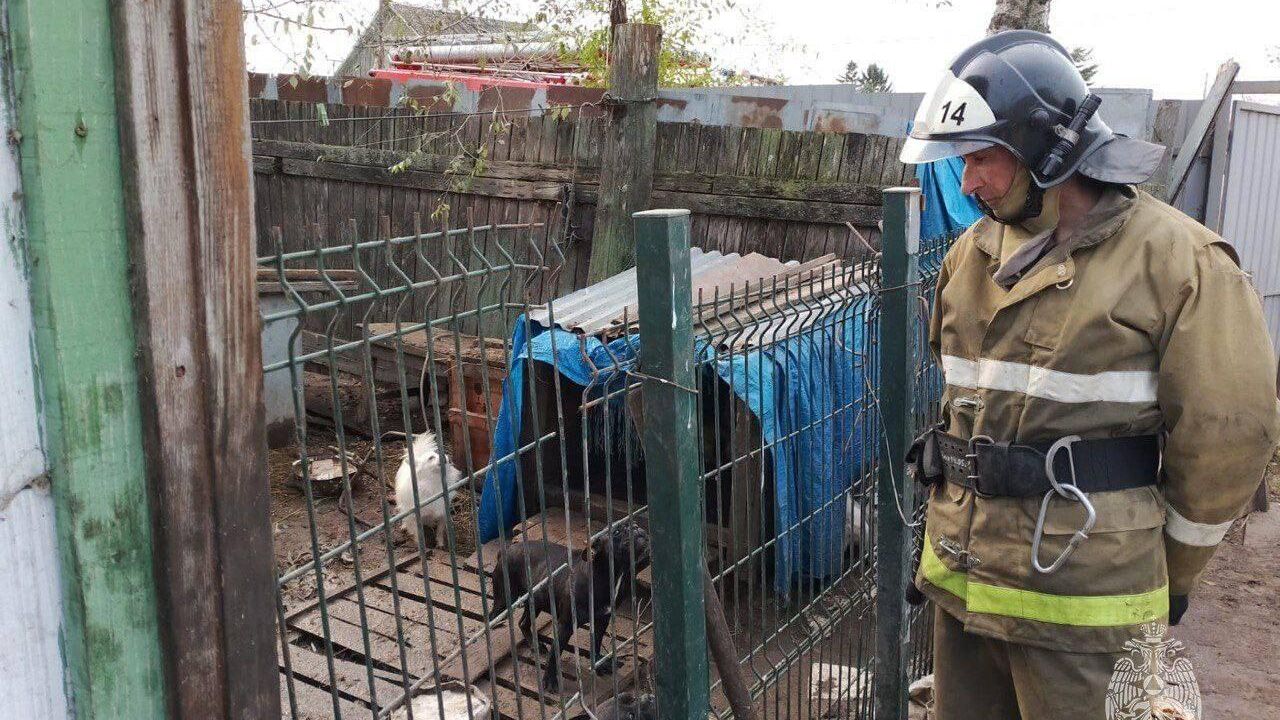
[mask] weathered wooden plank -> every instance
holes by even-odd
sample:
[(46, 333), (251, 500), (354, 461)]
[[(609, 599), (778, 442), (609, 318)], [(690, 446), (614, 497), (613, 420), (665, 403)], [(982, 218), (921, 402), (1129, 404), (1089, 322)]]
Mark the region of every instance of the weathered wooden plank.
[(254, 155), (252, 159), (252, 167), (255, 175), (268, 175), (273, 174), (279, 171), (279, 158), (267, 156)]
[(702, 126), (699, 130), (697, 151), (693, 170), (696, 175), (715, 175), (718, 171), (719, 162), (722, 155), (727, 131), (733, 129), (719, 126)]
[[(154, 578), (161, 600), (161, 632), (168, 677), (183, 680), (169, 685), (167, 717), (271, 717), (279, 714), (274, 635), (275, 590), (264, 437), (260, 338), (253, 267), (255, 258), (250, 166), (243, 158), (249, 131), (240, 8), (227, 2), (188, 7), (187, 3), (128, 0), (114, 4), (116, 95), (109, 94), (118, 115), (135, 323), (140, 383), (139, 399), (157, 547)], [(121, 587), (146, 598), (145, 583), (119, 582)], [(128, 531), (130, 544), (147, 544), (145, 532)], [(110, 124), (91, 118), (88, 124), (115, 137)], [(143, 563), (147, 554), (132, 550), (125, 556)], [(121, 711), (117, 717), (142, 717), (150, 713)], [(131, 527), (126, 519), (114, 518), (114, 528)], [(142, 512), (149, 503), (133, 503), (130, 507)], [(143, 622), (136, 610), (128, 625)], [(133, 406), (135, 400), (126, 392), (123, 402)]]
[[(460, 637), (476, 631), (478, 627), (472, 626), (464, 619), (460, 627), (457, 613), (448, 608), (440, 608), (422, 602), (403, 592), (391, 593), (389, 581), (383, 584), (371, 584), (364, 588), (366, 602), (379, 608), (385, 608), (385, 613), (390, 615), (394, 626), (394, 600), (398, 598), (400, 624), (407, 642), (420, 652), (430, 651), (438, 661), (454, 652), (461, 645)], [(416, 587), (420, 596), (422, 585), (420, 578), (416, 584), (406, 575), (396, 575), (396, 582), (399, 588)]]
[[(396, 185), (446, 193), (453, 190), (453, 178), (441, 173), (433, 173), (411, 170), (393, 174), (386, 167), (298, 160), (286, 158), (282, 163), (282, 170), (285, 174), (312, 178), (322, 178), (374, 185)], [(559, 199), (561, 192), (559, 183), (501, 180), (481, 177), (474, 180), (468, 189), (469, 194), (512, 198), (517, 199), (554, 201)]]
[(699, 139), (703, 125), (696, 123), (681, 123), (681, 130), (678, 136), (676, 162), (678, 168), (688, 169), (695, 165), (699, 144)]
[(530, 125), (531, 119), (527, 116), (522, 116), (512, 120), (511, 137), (511, 146), (507, 158), (512, 161), (526, 161), (530, 156), (528, 150), (530, 139)]
[(753, 176), (758, 175), (757, 169), (759, 162), (759, 157), (763, 131), (758, 128), (742, 128), (742, 134), (741, 145), (737, 162), (736, 172), (730, 173), (742, 176)]
[[(439, 660), (457, 648), (457, 636), (442, 630), (435, 630), (436, 645), (432, 645), (430, 632), (425, 626), (402, 619), (400, 625), (402, 630), (397, 634), (395, 616), (376, 607), (365, 606), (363, 617), (354, 598), (336, 601), (329, 606), (329, 632), (335, 645), (345, 649), (344, 657), (365, 657), (365, 636), (369, 643), (369, 656), (378, 663), (405, 673), (413, 680), (434, 673)], [(292, 628), (306, 631), (318, 637), (323, 637), (323, 627), (318, 613), (312, 613), (291, 623)], [(403, 644), (403, 660), (401, 650)]]
[(1229, 60), (1220, 67), (1213, 83), (1206, 95), (1187, 133), (1183, 144), (1176, 154), (1166, 187), (1166, 201), (1173, 202), (1181, 190), (1188, 176), (1192, 163), (1202, 147), (1221, 109), (1231, 96), (1230, 88), (1240, 68), (1239, 64)]
[(743, 140), (744, 129), (740, 127), (723, 127), (722, 132), (722, 141), (714, 171), (715, 175), (727, 175), (736, 174)]
[(886, 149), (881, 178), (879, 182), (886, 186), (902, 185), (906, 179), (907, 171), (912, 170), (914, 166), (907, 166), (899, 161), (899, 155), (904, 142), (904, 138), (888, 138), (886, 142)]
[[(653, 202), (688, 208), (696, 212), (819, 222), (853, 222), (857, 224), (874, 224), (879, 218), (879, 209), (872, 205), (784, 199), (671, 191), (655, 189), (652, 194)], [(449, 189), (449, 179), (438, 174), (409, 171), (391, 174), (385, 168), (284, 159), (283, 174), (351, 181), (369, 185), (399, 185), (443, 192)], [(560, 184), (477, 178), (467, 194), (525, 200), (557, 201), (561, 195)], [(807, 188), (795, 188), (796, 193), (844, 199), (860, 200), (870, 196), (871, 189), (863, 187), (831, 187), (811, 186)], [(582, 203), (594, 204), (595, 199), (589, 189), (584, 187), (580, 193)], [(725, 182), (724, 189), (734, 188), (736, 181)], [(365, 207), (376, 206), (370, 201)]]
[(773, 129), (761, 129), (759, 163), (755, 173), (761, 176), (770, 177), (776, 175), (780, 157), (780, 146), (784, 131)]
[(887, 155), (887, 149), (890, 138), (882, 136), (868, 136), (868, 154), (864, 162), (862, 170), (862, 182), (867, 183), (878, 183), (883, 176)]
[(334, 710), (334, 702), (331, 692), (326, 688), (321, 688), (307, 682), (300, 677), (291, 678), (282, 666), (280, 673), (280, 699), (281, 707), (289, 720), (330, 720), (336, 716), (334, 712), (340, 712), (342, 718), (362, 718), (371, 715), (367, 705), (340, 696), (338, 700), (338, 711)]
[(340, 694), (340, 698), (358, 701), (368, 706), (372, 704), (376, 692), (377, 704), (387, 704), (404, 694), (399, 684), (389, 679), (384, 671), (375, 670), (373, 674), (373, 689), (371, 693), (368, 669), (365, 665), (340, 658), (333, 658), (334, 672), (331, 677), (322, 645), (314, 649), (294, 643), (289, 647), (289, 667), (296, 676), (306, 678), (323, 688), (336, 687)]
[(782, 130), (778, 150), (778, 159), (774, 175), (781, 178), (794, 179), (797, 172), (800, 152), (804, 133), (797, 131)]
[[(882, 190), (881, 186), (841, 183), (826, 184), (810, 181), (767, 178), (746, 178), (738, 176), (720, 176), (712, 179), (709, 193), (717, 195), (729, 195), (816, 202), (823, 202), (868, 205), (877, 205)], [(663, 183), (654, 187), (663, 191), (676, 190), (700, 192), (691, 188), (672, 188)]]
[(820, 183), (834, 183), (839, 181), (839, 172), (845, 144), (845, 140), (843, 136), (835, 134), (822, 133), (822, 145), (816, 179)]
[(562, 166), (572, 166), (576, 144), (575, 139), (583, 120), (578, 111), (574, 110), (558, 124), (557, 130), (555, 164)]
[[(692, 171), (686, 164), (682, 170), (655, 175), (655, 188), (701, 192), (785, 197), (791, 199), (800, 199), (877, 204), (882, 185), (857, 185), (845, 182), (748, 177), (721, 170), (708, 159), (699, 157)], [(254, 150), (262, 157), (275, 157), (356, 165), (389, 166), (400, 158), (396, 153), (365, 148), (347, 148), (272, 141), (255, 141)], [(487, 164), (478, 177), (537, 182), (576, 182), (590, 186), (598, 183), (598, 174), (590, 168), (495, 160)], [(411, 163), (412, 170), (444, 174), (451, 159), (440, 156), (425, 156)], [(708, 128), (709, 142), (715, 144), (715, 129)], [(704, 146), (699, 152), (711, 153), (713, 148)], [(294, 163), (293, 168), (305, 167)]]
[(819, 168), (823, 153), (824, 141), (827, 135), (824, 133), (808, 132), (801, 135), (796, 167), (795, 177), (802, 180), (817, 181)]
[(683, 207), (697, 213), (715, 214), (762, 218), (790, 221), (832, 223), (852, 222), (856, 225), (872, 225), (880, 220), (880, 209), (874, 206), (795, 201), (766, 198), (688, 193), (669, 193), (665, 191), (654, 191), (652, 197), (655, 205), (667, 207)]
[(860, 182), (862, 175), (861, 169), (865, 158), (868, 136), (861, 134), (849, 134), (844, 136), (844, 145), (841, 164), (838, 174), (838, 179), (845, 182)]
[[(459, 615), (465, 634), (470, 634), (484, 624), (485, 617), (484, 608), (479, 596), (459, 590), (456, 597), (454, 587), (432, 580), (429, 589), (432, 603), (438, 608), (442, 608)], [(425, 601), (424, 588), (420, 577), (415, 581), (413, 576), (401, 572), (397, 577), (397, 584), (400, 595), (420, 602)], [(384, 589), (390, 590), (390, 580), (382, 579), (377, 584)]]
[(655, 174), (668, 173), (676, 171), (678, 159), (678, 149), (677, 144), (679, 135), (681, 131), (681, 123), (659, 123), (656, 131), (655, 148)]
[(550, 164), (555, 162), (557, 155), (558, 128), (563, 122), (558, 114), (547, 114), (542, 117), (541, 130), (541, 137), (539, 146), (538, 161), (544, 163)]

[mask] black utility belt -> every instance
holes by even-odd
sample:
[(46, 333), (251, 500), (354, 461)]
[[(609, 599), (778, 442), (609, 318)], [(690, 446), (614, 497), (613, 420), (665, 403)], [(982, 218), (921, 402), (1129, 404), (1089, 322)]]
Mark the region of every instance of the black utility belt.
[(967, 440), (950, 435), (935, 427), (915, 440), (906, 460), (914, 465), (917, 479), (927, 485), (946, 480), (983, 496), (1004, 497), (1037, 497), (1052, 489), (1054, 483), (1073, 484), (1084, 493), (1122, 490), (1156, 484), (1160, 463), (1160, 444), (1158, 434), (1085, 440), (1072, 436), (1053, 441), (1017, 443), (1001, 442), (982, 436)]

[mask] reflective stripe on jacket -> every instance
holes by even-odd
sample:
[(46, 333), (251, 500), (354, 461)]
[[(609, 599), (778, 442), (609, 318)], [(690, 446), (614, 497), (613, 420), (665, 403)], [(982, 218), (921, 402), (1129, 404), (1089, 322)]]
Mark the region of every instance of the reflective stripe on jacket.
[[(1043, 575), (1031, 568), (1031, 542), (1040, 498), (983, 498), (945, 482), (934, 488), (929, 503), (918, 585), (938, 604), (962, 620), (971, 632), (1074, 652), (1115, 652), (1134, 635), (1133, 625), (1165, 616), (1169, 593), (1187, 593), (1259, 481), (1280, 433), (1275, 387), (1276, 365), (1257, 296), (1223, 239), (1172, 208), (1129, 186), (1109, 189), (1073, 236), (1051, 251), (1006, 292), (991, 279), (998, 265), (1002, 226), (984, 218), (957, 241), (942, 264), (929, 339), (945, 375), (943, 414), (951, 434), (966, 438), (981, 433), (997, 440), (1044, 441), (1075, 434), (1087, 438), (1166, 433), (1160, 486), (1091, 494), (1099, 519), (1088, 539), (1055, 574)], [(1044, 564), (1055, 558), (1084, 519), (1080, 505), (1056, 498), (1050, 505), (1041, 553)]]

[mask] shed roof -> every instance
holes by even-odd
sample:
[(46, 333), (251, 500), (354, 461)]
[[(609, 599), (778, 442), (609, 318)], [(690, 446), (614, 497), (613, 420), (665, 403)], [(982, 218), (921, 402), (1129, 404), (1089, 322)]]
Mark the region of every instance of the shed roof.
[[(789, 332), (808, 326), (852, 296), (867, 290), (859, 271), (850, 272), (836, 255), (825, 255), (809, 262), (783, 261), (757, 253), (741, 254), (706, 251), (693, 247), (690, 260), (695, 323), (706, 332), (739, 347), (763, 345), (783, 327)], [(556, 326), (582, 334), (615, 336), (635, 327), (638, 317), (636, 268), (631, 269), (551, 301), (529, 313), (530, 320), (545, 327)]]
[(394, 47), (405, 45), (448, 44), (453, 37), (470, 36), (473, 43), (475, 36), (491, 36), (499, 40), (506, 36), (528, 32), (534, 29), (529, 23), (482, 17), (404, 2), (392, 2), (380, 8), (356, 41), (347, 57), (338, 68), (336, 75), (363, 75), (376, 66), (380, 49), (385, 49), (388, 55)]

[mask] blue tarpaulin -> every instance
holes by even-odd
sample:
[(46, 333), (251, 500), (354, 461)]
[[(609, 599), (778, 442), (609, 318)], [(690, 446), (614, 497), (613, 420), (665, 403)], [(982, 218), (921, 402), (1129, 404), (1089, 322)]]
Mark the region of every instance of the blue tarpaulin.
[[(705, 343), (696, 351), (703, 368), (713, 368), (758, 419), (774, 485), (775, 530), (777, 534), (775, 589), (785, 597), (798, 575), (824, 579), (841, 568), (845, 504), (842, 495), (862, 469), (864, 436), (873, 427), (862, 402), (867, 381), (867, 308), (871, 298), (861, 295), (833, 306), (828, 315), (794, 336), (768, 346), (719, 357)], [(596, 389), (615, 388), (634, 360), (640, 344), (635, 336), (605, 344), (592, 336), (584, 338), (558, 328), (546, 328), (520, 318), (512, 335), (513, 356), (493, 439), (494, 468), (487, 474), (480, 504), (479, 523), (482, 543), (496, 538), (518, 521), (516, 457), (528, 360), (554, 365), (569, 381)]]

